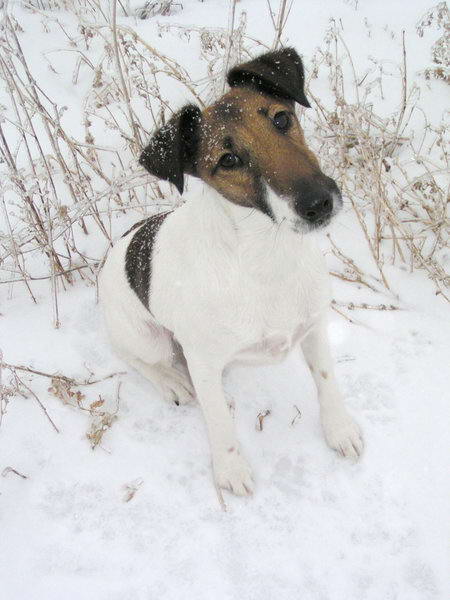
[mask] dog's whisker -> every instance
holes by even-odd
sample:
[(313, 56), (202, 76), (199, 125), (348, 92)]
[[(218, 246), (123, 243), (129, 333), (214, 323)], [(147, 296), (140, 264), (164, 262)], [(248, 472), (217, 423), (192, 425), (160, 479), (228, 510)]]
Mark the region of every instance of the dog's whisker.
[(286, 221), (286, 217), (283, 217), (283, 218), (278, 225), (278, 226), (276, 230), (274, 239), (273, 250), (275, 250), (277, 242), (278, 242), (278, 238), (282, 224)]

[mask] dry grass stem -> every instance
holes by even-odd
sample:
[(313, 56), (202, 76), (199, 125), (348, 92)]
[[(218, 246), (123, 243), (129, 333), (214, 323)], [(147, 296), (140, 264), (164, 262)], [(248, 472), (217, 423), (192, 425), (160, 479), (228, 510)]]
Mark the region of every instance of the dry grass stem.
[(257, 419), (256, 423), (255, 428), (258, 431), (263, 431), (263, 426), (265, 418), (271, 414), (271, 410), (267, 409), (265, 411), (261, 412), (257, 415)]
[(295, 411), (296, 409), (296, 414), (292, 420), (291, 422), (291, 426), (294, 426), (297, 421), (298, 420), (302, 418), (302, 414), (299, 408), (295, 405), (294, 404)]
[(125, 372), (119, 372), (113, 373), (101, 378), (93, 380), (89, 378), (82, 381), (78, 381), (74, 379), (63, 375), (53, 374), (33, 369), (33, 368), (21, 365), (13, 365), (2, 362), (1, 366), (8, 369), (13, 372), (18, 371), (26, 372), (49, 378), (55, 381), (60, 381), (71, 386), (81, 386), (92, 385), (111, 378), (117, 376), (125, 374)]
[(124, 502), (128, 502), (132, 500), (139, 489), (142, 485), (143, 483), (143, 479), (139, 478), (128, 484), (124, 484), (124, 490), (125, 488), (126, 492), (124, 499)]
[(45, 407), (34, 391), (24, 383), (22, 379), (19, 378), (16, 372), (14, 372), (15, 378), (20, 386), (26, 390), (35, 400), (56, 432), (60, 434), (60, 431), (48, 413)]
[(28, 476), (25, 475), (13, 468), (8, 466), (9, 467), (4, 468), (2, 472), (2, 477), (6, 477), (9, 473), (13, 473), (23, 479), (28, 479)]
[(338, 307), (346, 308), (349, 310), (355, 310), (359, 309), (368, 310), (391, 311), (402, 310), (398, 306), (390, 304), (384, 304), (382, 303), (377, 305), (373, 305), (365, 303), (361, 303), (347, 302), (348, 303), (339, 302), (333, 299), (332, 302), (332, 306), (335, 307), (340, 306)]

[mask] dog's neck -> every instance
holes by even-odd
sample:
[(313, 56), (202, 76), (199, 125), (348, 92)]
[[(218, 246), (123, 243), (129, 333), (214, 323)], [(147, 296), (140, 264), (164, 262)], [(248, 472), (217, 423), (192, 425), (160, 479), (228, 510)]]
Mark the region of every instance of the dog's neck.
[[(315, 237), (315, 232), (304, 233), (295, 231), (291, 219), (283, 215), (278, 209), (275, 219), (254, 207), (247, 207), (239, 205), (229, 200), (213, 188), (203, 183), (201, 196), (204, 200), (202, 210), (212, 211), (213, 216), (220, 219), (222, 227), (233, 232), (237, 238), (236, 242), (245, 244), (252, 243), (268, 247), (273, 250), (274, 243), (295, 243), (298, 249), (298, 244), (312, 242)], [(278, 199), (279, 206), (285, 204), (284, 200)], [(270, 190), (271, 197), (275, 194)]]
[(230, 201), (205, 183), (201, 190), (197, 189), (188, 195), (186, 204), (197, 236), (201, 236), (204, 243), (213, 250), (222, 247), (229, 257), (233, 256), (238, 259), (242, 269), (247, 264), (247, 269), (261, 274), (270, 273), (273, 277), (277, 272), (280, 277), (298, 267), (307, 257), (309, 248), (315, 244), (315, 235), (298, 233), (293, 230), (286, 218), (277, 224), (268, 216), (256, 208), (240, 206)]

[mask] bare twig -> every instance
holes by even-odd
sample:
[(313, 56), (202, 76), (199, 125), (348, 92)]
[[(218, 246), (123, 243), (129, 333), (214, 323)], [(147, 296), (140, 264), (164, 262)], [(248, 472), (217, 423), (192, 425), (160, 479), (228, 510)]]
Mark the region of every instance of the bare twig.
[(255, 428), (258, 432), (263, 430), (263, 423), (265, 418), (271, 414), (271, 410), (267, 409), (265, 411), (261, 412), (257, 415), (257, 419), (256, 423)]
[(345, 319), (352, 324), (356, 324), (356, 322), (352, 319), (350, 318), (332, 304), (331, 307), (333, 310)]
[(14, 374), (21, 386), (23, 386), (31, 395), (36, 401), (53, 427), (57, 433), (60, 433), (60, 431), (51, 418), (48, 413), (45, 407), (41, 401), (32, 389), (25, 384), (18, 376), (16, 372), (15, 374)]
[(126, 493), (124, 498), (124, 502), (128, 502), (132, 500), (139, 489), (142, 485), (143, 483), (143, 479), (139, 478), (124, 486)]
[(332, 306), (334, 307), (338, 306), (343, 308), (347, 308), (349, 310), (355, 310), (359, 309), (366, 310), (391, 311), (402, 310), (398, 306), (390, 304), (383, 304), (374, 305), (365, 303), (361, 303), (347, 302), (348, 303), (337, 302), (336, 300), (332, 300)]
[(119, 76), (121, 82), (122, 90), (125, 100), (128, 113), (129, 121), (138, 149), (142, 148), (142, 143), (140, 137), (139, 130), (136, 123), (131, 109), (130, 98), (122, 69), (117, 36), (117, 0), (113, 0), (112, 7), (112, 21), (113, 43), (116, 66)]
[(229, 22), (228, 43), (228, 47), (226, 52), (226, 56), (224, 72), (223, 79), (222, 94), (225, 90), (226, 84), (226, 75), (229, 69), (230, 58), (233, 45), (233, 34), (235, 22), (235, 16), (236, 6), (237, 0), (230, 0), (230, 11)]
[(274, 41), (272, 45), (272, 50), (276, 50), (281, 43), (281, 37), (288, 18), (293, 5), (293, 0), (291, 1), (288, 7), (288, 0), (280, 0), (277, 19), (275, 24), (273, 13), (269, 2), (268, 0), (269, 12), (275, 31), (275, 36)]
[(296, 414), (292, 420), (291, 422), (291, 426), (294, 426), (297, 420), (301, 419), (302, 415), (302, 414), (299, 408), (295, 405), (294, 404), (294, 408), (296, 409)]
[(125, 374), (125, 372), (118, 372), (110, 374), (102, 378), (97, 379), (93, 380), (88, 379), (83, 381), (78, 381), (73, 378), (68, 377), (63, 375), (49, 373), (33, 369), (29, 367), (21, 365), (13, 365), (2, 362), (2, 367), (7, 368), (13, 372), (17, 370), (34, 374), (55, 380), (59, 380), (76, 387), (82, 386), (91, 385), (104, 381), (108, 379), (116, 376)]
[(8, 466), (9, 467), (4, 468), (2, 472), (2, 477), (5, 477), (11, 472), (23, 479), (28, 479), (28, 476), (25, 475), (13, 468)]

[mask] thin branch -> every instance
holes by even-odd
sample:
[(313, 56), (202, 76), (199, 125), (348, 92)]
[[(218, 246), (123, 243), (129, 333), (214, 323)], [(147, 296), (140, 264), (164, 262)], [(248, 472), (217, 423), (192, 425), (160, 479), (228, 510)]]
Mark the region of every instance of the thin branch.
[[(51, 418), (48, 413), (45, 407), (33, 390), (29, 387), (18, 377), (17, 373), (14, 373), (15, 376), (17, 380), (20, 384), (22, 386), (29, 392), (36, 401), (53, 427), (57, 433), (60, 433), (60, 431)], [(6, 366), (8, 365), (3, 365)]]
[(51, 379), (57, 379), (65, 382), (70, 385), (75, 386), (81, 386), (92, 385), (104, 381), (113, 377), (126, 374), (125, 372), (118, 372), (110, 374), (102, 378), (97, 379), (93, 380), (88, 379), (83, 381), (78, 381), (73, 378), (68, 377), (63, 375), (49, 373), (33, 369), (29, 367), (21, 365), (13, 365), (3, 362), (0, 364), (5, 368), (6, 368), (14, 372), (17, 370), (34, 374), (45, 377)]

